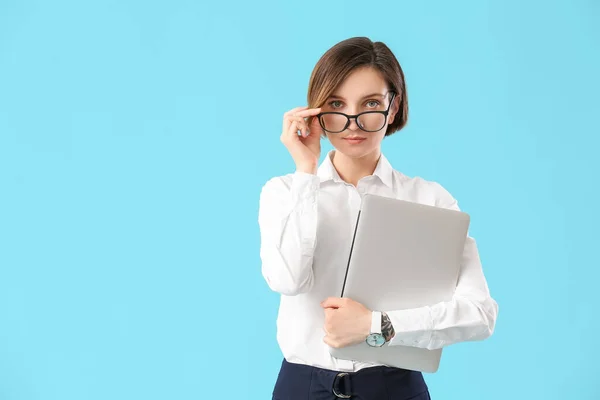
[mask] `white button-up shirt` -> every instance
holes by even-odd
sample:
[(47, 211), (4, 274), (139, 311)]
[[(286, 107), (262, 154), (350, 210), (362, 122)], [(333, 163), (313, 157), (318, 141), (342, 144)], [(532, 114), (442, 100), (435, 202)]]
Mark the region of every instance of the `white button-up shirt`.
[[(258, 216), (261, 238), (260, 256), (262, 261), (262, 273), (269, 287), (281, 295), (277, 324), (277, 339), (282, 352), (287, 361), (340, 371), (354, 371), (377, 364), (338, 359), (329, 354), (328, 346), (324, 342), (324, 310), (319, 304), (328, 297), (340, 297), (354, 230), (363, 195), (367, 193), (451, 209), (459, 210), (457, 202), (440, 184), (417, 177), (409, 178), (393, 168), (382, 154), (374, 173), (359, 180), (356, 187), (343, 181), (332, 164), (333, 149), (319, 167), (316, 175), (299, 172), (270, 179), (262, 188)], [(451, 301), (414, 309), (398, 310), (381, 310), (389, 315), (396, 334), (389, 344), (434, 349), (463, 341), (481, 340), (491, 335), (494, 329), (499, 306), (490, 295), (474, 239), (468, 235), (463, 254), (463, 260), (454, 296)]]

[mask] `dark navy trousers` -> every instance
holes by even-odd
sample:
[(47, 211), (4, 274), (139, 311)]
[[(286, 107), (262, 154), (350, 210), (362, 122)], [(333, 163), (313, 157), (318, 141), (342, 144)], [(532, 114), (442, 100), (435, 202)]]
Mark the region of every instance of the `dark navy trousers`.
[(341, 399), (362, 400), (430, 400), (429, 392), (421, 372), (383, 366), (365, 368), (356, 372), (344, 373), (300, 364), (290, 363), (284, 359), (273, 392), (272, 400), (337, 400)]

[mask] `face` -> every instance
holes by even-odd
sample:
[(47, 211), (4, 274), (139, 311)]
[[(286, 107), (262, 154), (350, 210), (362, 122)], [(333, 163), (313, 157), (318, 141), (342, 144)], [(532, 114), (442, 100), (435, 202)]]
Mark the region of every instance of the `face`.
[[(361, 68), (350, 74), (346, 79), (334, 92), (322, 107), (322, 112), (339, 112), (349, 115), (355, 115), (367, 111), (387, 111), (392, 95), (385, 81), (377, 70), (372, 68)], [(398, 98), (394, 97), (393, 103), (389, 109), (387, 120), (384, 115), (379, 114), (365, 115), (359, 118), (359, 122), (368, 130), (379, 129), (374, 132), (368, 132), (360, 128), (353, 117), (346, 129), (338, 133), (325, 132), (333, 147), (341, 153), (351, 158), (361, 158), (380, 151), (381, 142), (385, 135), (388, 125), (392, 123), (398, 110)], [(324, 117), (326, 128), (337, 126), (337, 130), (342, 128), (346, 120), (341, 116), (331, 115)]]

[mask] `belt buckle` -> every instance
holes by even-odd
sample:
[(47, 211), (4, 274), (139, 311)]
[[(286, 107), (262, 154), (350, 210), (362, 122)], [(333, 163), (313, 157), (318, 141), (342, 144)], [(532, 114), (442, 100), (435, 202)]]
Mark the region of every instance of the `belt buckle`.
[(338, 398), (346, 399), (350, 399), (351, 395), (344, 394), (340, 393), (337, 392), (336, 388), (336, 384), (337, 384), (339, 379), (343, 378), (345, 376), (349, 376), (349, 374), (345, 372), (341, 372), (336, 375), (334, 379), (332, 390), (333, 394)]

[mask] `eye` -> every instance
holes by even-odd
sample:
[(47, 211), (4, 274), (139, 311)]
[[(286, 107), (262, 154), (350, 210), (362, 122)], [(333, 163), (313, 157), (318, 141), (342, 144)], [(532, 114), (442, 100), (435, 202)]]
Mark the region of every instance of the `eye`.
[(328, 104), (333, 108), (338, 108), (342, 107), (342, 102), (338, 100), (333, 100), (335, 101), (332, 101)]
[(378, 107), (380, 104), (380, 102), (376, 100), (371, 100), (366, 103), (367, 105), (367, 107), (374, 108)]

